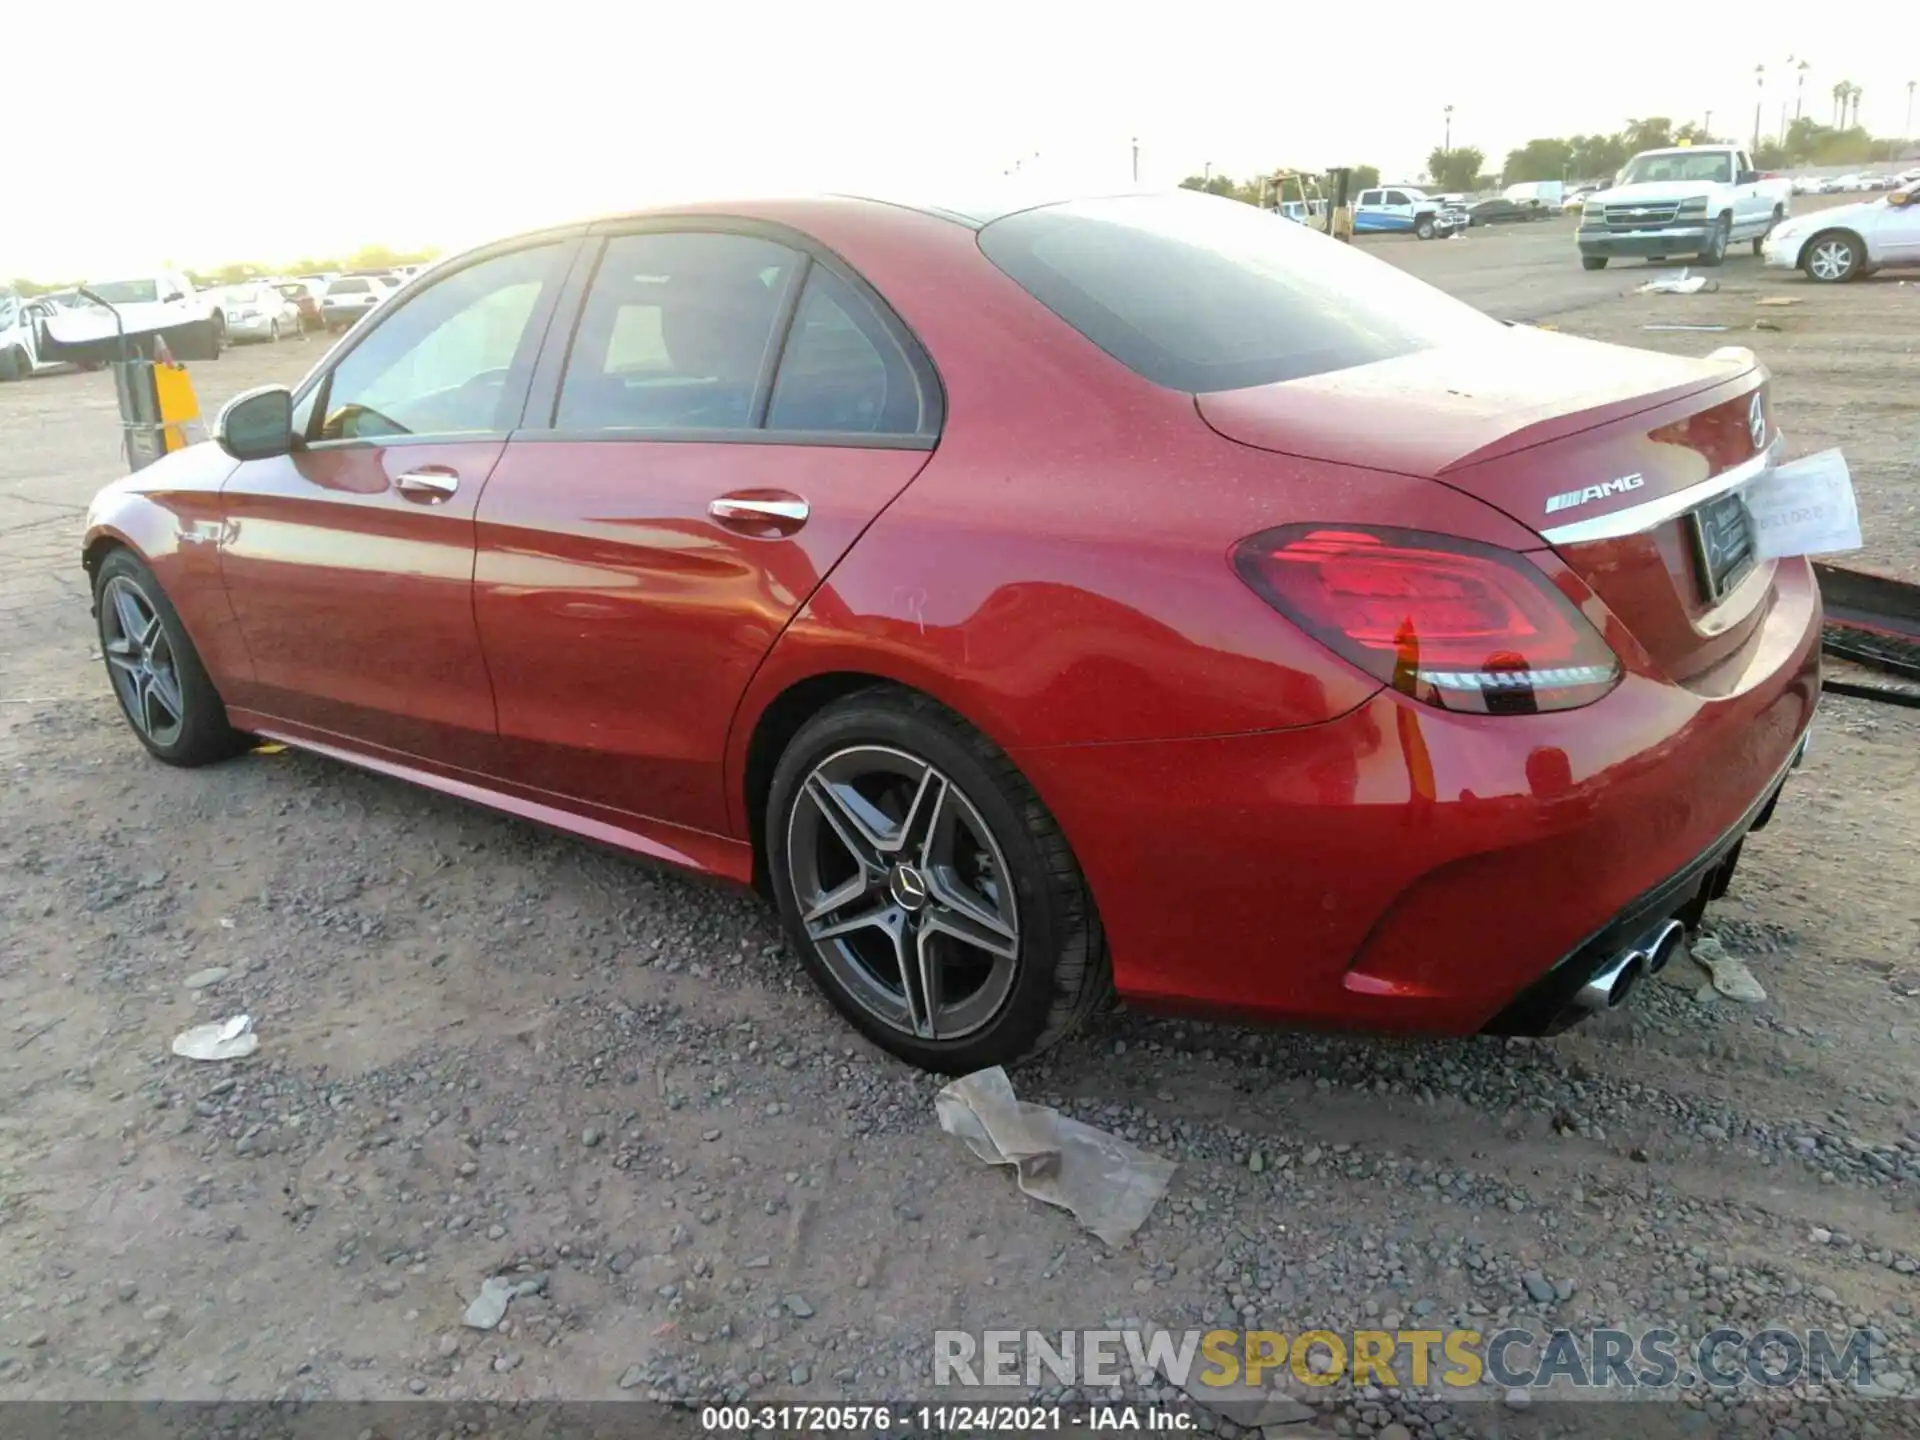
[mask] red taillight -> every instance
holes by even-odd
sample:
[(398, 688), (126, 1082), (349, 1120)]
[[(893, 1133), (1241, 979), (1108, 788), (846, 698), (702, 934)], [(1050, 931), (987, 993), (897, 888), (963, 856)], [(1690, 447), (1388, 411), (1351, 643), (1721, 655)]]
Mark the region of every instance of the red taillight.
[(1473, 713), (1530, 713), (1578, 708), (1606, 695), (1620, 679), (1620, 662), (1598, 632), (1546, 576), (1517, 553), (1456, 538), (1394, 528), (1287, 526), (1250, 537), (1235, 548), (1234, 564), (1241, 577), (1275, 609), (1347, 660), (1413, 698), (1443, 709)]

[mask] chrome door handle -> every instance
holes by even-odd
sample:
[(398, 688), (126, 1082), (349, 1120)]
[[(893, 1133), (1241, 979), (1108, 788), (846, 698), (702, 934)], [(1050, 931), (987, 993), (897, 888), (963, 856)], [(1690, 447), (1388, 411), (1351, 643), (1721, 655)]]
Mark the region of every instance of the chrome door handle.
[(808, 504), (803, 500), (750, 499), (722, 497), (709, 502), (708, 512), (711, 517), (722, 522), (783, 522), (795, 525), (805, 522), (810, 513)]
[(402, 494), (432, 500), (446, 499), (456, 493), (458, 488), (458, 476), (449, 471), (425, 469), (403, 473), (395, 478), (394, 485)]

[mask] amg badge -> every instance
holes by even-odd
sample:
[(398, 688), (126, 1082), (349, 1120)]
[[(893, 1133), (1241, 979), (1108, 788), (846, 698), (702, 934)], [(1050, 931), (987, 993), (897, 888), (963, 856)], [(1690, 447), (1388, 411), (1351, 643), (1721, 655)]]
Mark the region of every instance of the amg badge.
[(1640, 473), (1633, 473), (1601, 484), (1588, 486), (1583, 489), (1565, 492), (1551, 496), (1546, 503), (1546, 513), (1553, 513), (1640, 488), (1644, 483), (1644, 476)]

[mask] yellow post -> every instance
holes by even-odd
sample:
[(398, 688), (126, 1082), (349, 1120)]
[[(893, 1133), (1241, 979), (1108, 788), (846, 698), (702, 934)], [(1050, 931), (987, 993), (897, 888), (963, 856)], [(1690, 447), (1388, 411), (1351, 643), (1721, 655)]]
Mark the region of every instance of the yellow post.
[(161, 422), (164, 428), (164, 445), (167, 452), (184, 448), (202, 438), (205, 434), (196, 398), (186, 367), (177, 363), (161, 362), (154, 367), (154, 380)]

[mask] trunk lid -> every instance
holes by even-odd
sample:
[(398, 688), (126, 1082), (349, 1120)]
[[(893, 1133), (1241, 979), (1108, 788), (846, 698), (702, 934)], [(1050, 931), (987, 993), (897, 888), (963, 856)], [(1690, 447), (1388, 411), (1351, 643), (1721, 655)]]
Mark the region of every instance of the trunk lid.
[[(1737, 564), (1743, 531), (1738, 516), (1704, 511), (1704, 522), (1720, 530), (1704, 536), (1695, 517), (1727, 471), (1757, 468), (1775, 440), (1765, 373), (1748, 350), (1731, 349), (1697, 360), (1601, 344), (1517, 326), (1481, 345), (1440, 349), (1280, 384), (1197, 397), (1201, 417), (1226, 438), (1258, 448), (1430, 478), (1487, 502), (1543, 537), (1631, 633), (1651, 663), (1675, 680), (1711, 686), (1706, 674), (1739, 649), (1763, 613), (1773, 571), (1770, 562)], [(1736, 561), (1720, 586), (1708, 580), (1709, 559)]]

